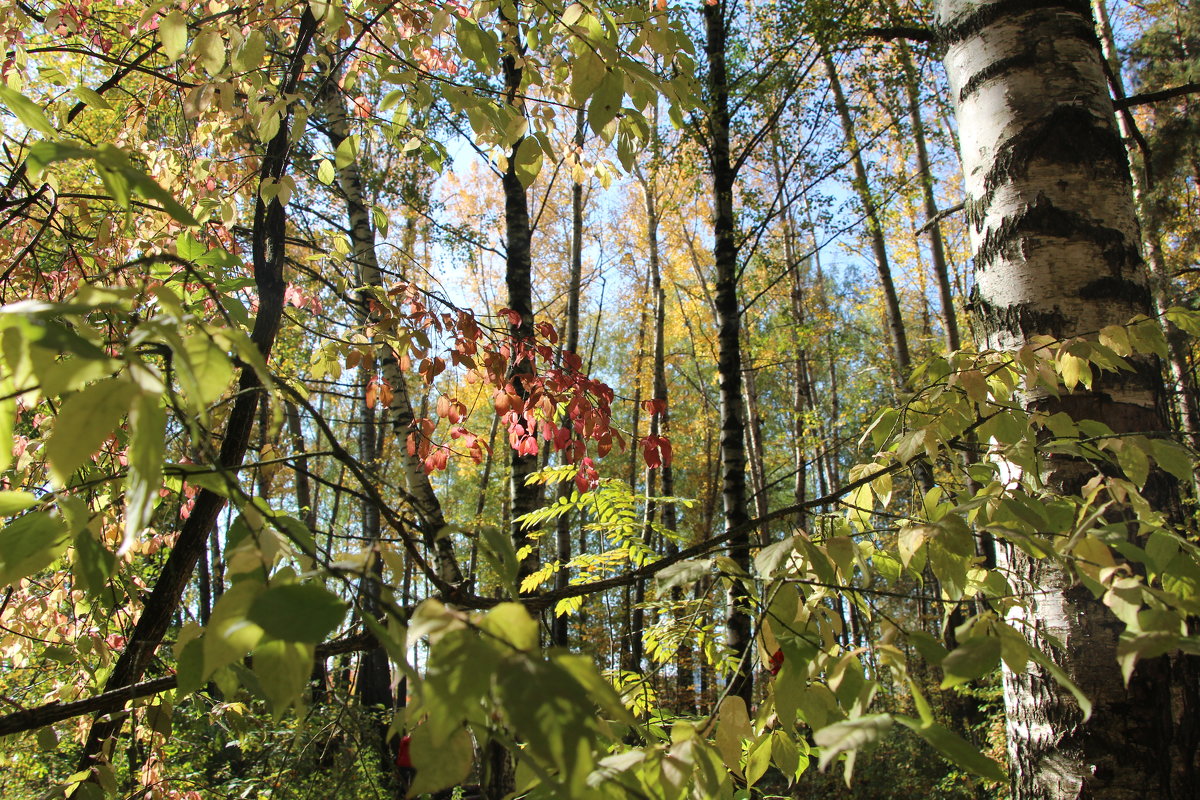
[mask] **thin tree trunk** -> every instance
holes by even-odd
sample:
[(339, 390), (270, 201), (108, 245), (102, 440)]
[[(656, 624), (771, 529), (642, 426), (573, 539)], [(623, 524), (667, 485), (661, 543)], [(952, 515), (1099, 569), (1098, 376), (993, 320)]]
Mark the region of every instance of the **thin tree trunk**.
[[(572, 215), (571, 266), (567, 297), (566, 327), (563, 347), (565, 351), (577, 354), (579, 347), (579, 314), (582, 274), (583, 220), (584, 214), (583, 185), (575, 181), (572, 186)], [(569, 574), (566, 567), (572, 556), (571, 515), (563, 514), (556, 522), (556, 556), (560, 566), (555, 575), (554, 589), (558, 591), (566, 589), (569, 583)], [(551, 626), (551, 645), (563, 647), (569, 646), (569, 621), (567, 615), (554, 615)], [(585, 110), (581, 108), (577, 114), (575, 143), (578, 148), (583, 148), (586, 122)], [(561, 501), (570, 497), (573, 485), (569, 480), (559, 485), (558, 497)]]
[[(421, 459), (407, 449), (406, 441), (412, 430), (414, 416), (407, 376), (401, 370), (398, 356), (389, 346), (381, 344), (376, 349), (382, 377), (392, 391), (388, 414), (412, 504), (419, 518), (422, 537), (426, 545), (434, 554), (438, 577), (450, 584), (459, 584), (462, 578), (451, 539), (439, 534), (446, 526), (443, 510)], [(354, 158), (336, 171), (339, 189), (345, 201), (351, 241), (351, 259), (357, 271), (356, 278), (363, 287), (385, 288), (385, 281), (379, 266), (375, 245), (375, 236), (358, 161)], [(344, 98), (332, 74), (325, 81), (321, 98), (326, 119), (326, 134), (335, 151), (351, 134)], [(370, 319), (369, 295), (364, 291), (357, 312), (362, 322)]]
[[(509, 323), (509, 332), (516, 350), (532, 345), (534, 337), (531, 272), (531, 231), (527, 192), (517, 176), (517, 154), (524, 136), (513, 144), (502, 180), (505, 208), (505, 229), (507, 308), (517, 316)], [(518, 520), (537, 507), (538, 488), (527, 484), (527, 478), (537, 470), (537, 454), (523, 455), (514, 447), (510, 452), (510, 533), (516, 550), (528, 549), (529, 553), (520, 563), (518, 582), (538, 568), (537, 542)], [(522, 91), (524, 50), (518, 20), (507, 18), (502, 7), (500, 17), (504, 47), (501, 59), (505, 102), (520, 115), (525, 113)], [(521, 399), (529, 395), (524, 381), (532, 376), (535, 365), (527, 358), (514, 355), (508, 378)]]
[[(147, 600), (126, 646), (105, 683), (104, 691), (112, 691), (138, 682), (152, 660), (209, 539), (209, 535), (226, 501), (221, 495), (202, 489)], [(266, 203), (256, 194), (251, 247), (254, 278), (259, 297), (259, 307), (250, 338), (267, 360), (279, 329), (284, 303), (283, 265), (285, 258), (286, 210), (278, 201)], [(254, 424), (256, 407), (264, 400), (261, 381), (255, 369), (245, 365), (242, 369), (218, 458), (220, 468), (234, 470), (242, 464)], [(280, 95), (294, 93), (317, 23), (309, 7), (305, 5), (297, 31), (295, 45), (280, 85)], [(260, 182), (278, 181), (285, 174), (289, 161), (290, 109), (284, 113), (278, 133), (267, 143), (260, 168)], [(80, 770), (90, 770), (106, 740), (118, 734), (126, 716), (117, 714), (106, 720), (94, 720), (80, 758)]]
[[(746, 464), (740, 333), (741, 312), (738, 299), (736, 225), (733, 197), (736, 174), (731, 160), (730, 135), (729, 87), (726, 62), (727, 14), (730, 10), (725, 0), (703, 6), (706, 37), (705, 47), (708, 67), (709, 115), (709, 146), (714, 198), (713, 231), (714, 237), (715, 289), (714, 306), (718, 322), (718, 370), (721, 405), (721, 456), (722, 492), (726, 530), (744, 529), (728, 540), (729, 557), (748, 575), (750, 571), (750, 535), (743, 527), (749, 522), (746, 510)], [(730, 678), (729, 695), (741, 697), (750, 706), (753, 694), (752, 629), (749, 592), (739, 578), (732, 578), (727, 599), (727, 644), (739, 662)]]
[(910, 352), (897, 292), (892, 277), (883, 227), (864, 163), (853, 120), (833, 58), (826, 50), (822, 54), (833, 96), (835, 109), (841, 123), (846, 146), (854, 172), (853, 187), (864, 212), (878, 276), (883, 293), (886, 326), (888, 330), (897, 377), (897, 386), (907, 388), (911, 365)]
[[(986, 4), (972, 0), (942, 0), (937, 19), (947, 46), (945, 62), (958, 113), (972, 243), (975, 250), (978, 324), (988, 348), (1015, 350), (1039, 334), (1067, 340), (1151, 311), (1152, 295), (1144, 274), (1128, 170), (1087, 5), (1032, 5), (1014, 0)], [(1196, 672), (1190, 658), (1166, 657), (1141, 660), (1125, 686), (1116, 655), (1122, 625), (1090, 590), (1078, 584), (1056, 559), (1034, 559), (1010, 544), (999, 553), (1025, 603), (1009, 613), (1009, 621), (1030, 634), (1035, 646), (1049, 651), (1093, 702), (1093, 715), (1086, 723), (1069, 695), (1043, 669), (1005, 670), (1004, 689), (1015, 800), (1063, 800), (1081, 798), (1195, 797), (1200, 781)], [(1060, 396), (1030, 389), (1022, 398), (1028, 409), (1101, 421), (1117, 433), (1164, 430), (1163, 394), (1156, 364), (1140, 356), (1137, 371), (1098, 375), (1092, 388)], [(1081, 459), (1058, 457), (1042, 465), (1043, 479), (1051, 492), (1076, 493), (1095, 469)], [(1158, 475), (1145, 489), (1152, 506), (1170, 510), (1170, 483)]]
[[(1180, 428), (1192, 450), (1200, 449), (1200, 409), (1197, 404), (1197, 388), (1190, 372), (1187, 346), (1183, 333), (1164, 315), (1171, 304), (1169, 293), (1169, 274), (1162, 251), (1161, 230), (1149, 203), (1151, 184), (1142, 153), (1138, 150), (1132, 118), (1123, 113), (1117, 115), (1117, 124), (1125, 145), (1133, 183), (1133, 197), (1142, 234), (1142, 240), (1154, 310), (1164, 326), (1168, 348), (1167, 363), (1175, 391)], [(1103, 52), (1109, 66), (1109, 78), (1120, 95), (1125, 95), (1120, 63), (1109, 19), (1105, 0), (1092, 0)]]
[(930, 238), (930, 254), (941, 306), (947, 350), (951, 352), (959, 350), (961, 343), (941, 228), (938, 218), (939, 212), (936, 200), (935, 183), (925, 137), (925, 127), (921, 111), (919, 76), (912, 59), (909, 47), (903, 39), (898, 39), (897, 48), (902, 69), (909, 116), (922, 188), (926, 224)]

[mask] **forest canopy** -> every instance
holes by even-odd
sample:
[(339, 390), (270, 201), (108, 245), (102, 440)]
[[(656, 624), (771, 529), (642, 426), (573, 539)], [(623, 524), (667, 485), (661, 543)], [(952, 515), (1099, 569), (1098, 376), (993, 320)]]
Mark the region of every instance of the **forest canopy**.
[(1200, 4), (986, 0), (806, 2), (447, 2), (265, 3), (0, 0), (0, 441), (0, 617), (0, 786), (10, 798), (408, 797), (657, 798), (913, 797), (1046, 799), (1196, 796), (1200, 783), (1200, 540), (1197, 536), (1200, 418), (1196, 385)]

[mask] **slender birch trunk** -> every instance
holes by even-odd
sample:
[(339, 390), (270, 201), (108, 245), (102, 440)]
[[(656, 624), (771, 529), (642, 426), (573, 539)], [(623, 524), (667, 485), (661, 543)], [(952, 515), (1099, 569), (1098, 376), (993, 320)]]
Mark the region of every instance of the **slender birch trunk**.
[[(1192, 449), (1200, 449), (1200, 408), (1197, 404), (1197, 389), (1190, 370), (1186, 343), (1181, 332), (1164, 314), (1171, 304), (1169, 293), (1169, 275), (1162, 251), (1161, 230), (1150, 206), (1151, 183), (1143, 158), (1137, 147), (1132, 119), (1119, 113), (1117, 122), (1130, 164), (1135, 206), (1141, 228), (1143, 246), (1155, 313), (1162, 319), (1168, 346), (1167, 362), (1177, 401), (1180, 427)], [(1105, 0), (1091, 0), (1104, 56), (1109, 65), (1110, 79), (1121, 96), (1125, 94), (1119, 59)]]
[(925, 137), (925, 126), (921, 110), (919, 77), (906, 42), (901, 38), (897, 43), (897, 50), (903, 73), (906, 97), (922, 190), (925, 218), (930, 240), (930, 254), (941, 306), (947, 350), (952, 353), (960, 348), (961, 342), (940, 223), (935, 191), (935, 183)]
[[(571, 263), (567, 299), (566, 321), (563, 346), (564, 351), (577, 353), (579, 346), (579, 313), (582, 277), (583, 220), (584, 215), (583, 186), (579, 181), (572, 184), (572, 216)], [(561, 566), (555, 575), (554, 589), (558, 591), (566, 589), (569, 583), (569, 575), (565, 567), (572, 557), (571, 515), (565, 514), (558, 518), (556, 529), (556, 556)], [(555, 615), (551, 625), (551, 644), (562, 647), (568, 646), (569, 630), (568, 617)], [(586, 119), (585, 111), (581, 108), (577, 114), (575, 143), (578, 148), (583, 149)], [(564, 481), (559, 487), (558, 499), (570, 498), (573, 483)]]
[[(413, 506), (419, 518), (423, 541), (434, 553), (439, 578), (451, 584), (459, 584), (462, 578), (451, 539), (437, 536), (446, 525), (443, 510), (420, 458), (408, 452), (404, 442), (412, 428), (414, 415), (407, 378), (402, 371), (397, 357), (390, 347), (381, 344), (376, 350), (382, 377), (392, 389), (392, 396), (387, 413), (395, 439), (399, 443), (400, 461)], [(375, 236), (358, 161), (354, 158), (336, 171), (338, 186), (345, 201), (351, 241), (351, 258), (361, 287), (383, 290), (385, 281), (379, 267), (375, 245)], [(335, 151), (351, 134), (344, 97), (332, 77), (323, 86), (322, 100), (326, 121), (326, 135)], [(370, 317), (366, 291), (357, 312), (364, 321)]]
[[(726, 530), (743, 527), (749, 521), (746, 509), (746, 460), (740, 336), (741, 311), (738, 300), (736, 225), (733, 196), (736, 175), (731, 158), (730, 139), (729, 83), (726, 61), (727, 15), (731, 12), (725, 0), (703, 6), (706, 39), (705, 46), (708, 69), (710, 166), (713, 180), (714, 208), (713, 220), (715, 277), (714, 307), (718, 324), (718, 370), (721, 407), (721, 457), (722, 491)], [(753, 694), (752, 639), (749, 593), (741, 581), (735, 578), (731, 581), (727, 601), (727, 645), (740, 661), (730, 680), (729, 695), (743, 698), (749, 708)], [(750, 538), (747, 531), (731, 537), (728, 542), (729, 557), (748, 574), (750, 570)]]
[[(1152, 298), (1145, 276), (1128, 166), (1107, 90), (1101, 54), (1087, 3), (1044, 5), (1015, 1), (941, 0), (937, 17), (947, 49), (945, 63), (957, 109), (972, 241), (975, 250), (978, 326), (987, 347), (1014, 350), (1040, 334), (1062, 339), (1085, 335), (1151, 310)], [(1109, 610), (1052, 559), (1035, 560), (1009, 545), (998, 554), (1027, 603), (1010, 614), (1012, 623), (1031, 634), (1034, 645), (1049, 651), (1094, 703), (1092, 718), (1085, 723), (1073, 699), (1041, 669), (1005, 670), (1004, 684), (1014, 800), (1041, 800), (1196, 797), (1199, 788), (1194, 674), (1186, 661), (1165, 657), (1140, 661), (1127, 687), (1115, 658), (1121, 626)], [(1029, 409), (1101, 421), (1117, 432), (1164, 430), (1163, 393), (1155, 363), (1144, 359), (1135, 372), (1099, 376), (1092, 389), (1058, 397), (1031, 391), (1022, 398)], [(1074, 493), (1094, 469), (1078, 460), (1058, 458), (1043, 465), (1043, 479), (1052, 490)], [(1168, 503), (1169, 489), (1150, 501)]]
[(861, 205), (867, 224), (872, 251), (880, 284), (884, 297), (885, 324), (888, 330), (897, 377), (897, 386), (906, 387), (911, 369), (910, 351), (897, 292), (893, 281), (883, 228), (857, 137), (853, 118), (833, 58), (827, 51), (823, 51), (823, 58), (834, 101), (835, 110), (841, 123), (846, 146), (854, 172), (853, 187)]

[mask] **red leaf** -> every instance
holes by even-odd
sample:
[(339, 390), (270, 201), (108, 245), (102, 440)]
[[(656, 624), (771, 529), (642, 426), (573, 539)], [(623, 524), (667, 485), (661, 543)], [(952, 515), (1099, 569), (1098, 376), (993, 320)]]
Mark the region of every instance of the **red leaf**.
[(781, 649), (777, 649), (770, 657), (768, 665), (768, 670), (771, 675), (777, 675), (781, 668), (785, 659), (785, 655)]

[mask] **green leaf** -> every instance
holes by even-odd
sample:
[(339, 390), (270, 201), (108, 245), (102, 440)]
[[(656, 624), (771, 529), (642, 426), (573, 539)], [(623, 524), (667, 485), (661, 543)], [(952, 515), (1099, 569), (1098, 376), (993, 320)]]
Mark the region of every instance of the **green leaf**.
[(202, 407), (206, 407), (217, 401), (225, 392), (233, 376), (233, 366), (225, 352), (214, 342), (211, 336), (204, 332), (197, 332), (184, 338), (182, 352), (178, 353), (186, 361), (178, 373), (189, 395)]
[(782, 540), (761, 549), (754, 559), (755, 568), (758, 574), (765, 579), (773, 577), (781, 568), (786, 566), (791, 556), (795, 551), (796, 541), (794, 536), (788, 536)]
[(1141, 442), (1136, 438), (1130, 438), (1123, 441), (1120, 449), (1116, 454), (1118, 462), (1127, 478), (1139, 488), (1143, 487), (1149, 473), (1149, 461)]
[(159, 20), (158, 35), (164, 54), (170, 62), (177, 61), (187, 49), (187, 25), (183, 14), (178, 10), (172, 10)]
[(0, 516), (7, 517), (24, 511), (37, 503), (39, 499), (32, 494), (22, 491), (0, 491)]
[(874, 714), (832, 724), (816, 731), (813, 736), (816, 743), (821, 749), (819, 766), (823, 770), (842, 753), (855, 751), (879, 740), (891, 727), (893, 723), (892, 716), (885, 714)]
[(69, 529), (63, 520), (46, 512), (32, 512), (21, 517), (0, 531), (0, 586), (8, 586), (50, 565), (66, 548), (69, 542)]
[(984, 635), (967, 638), (944, 658), (941, 664), (944, 675), (941, 688), (946, 689), (983, 676), (996, 667), (1001, 655), (1001, 643), (999, 638)]
[(317, 643), (322, 642), (328, 634), (340, 625), (345, 616), (346, 604), (318, 583), (291, 584), (273, 587), (262, 593), (250, 607), (247, 618), (257, 624), (271, 637), (285, 641)]
[(160, 404), (158, 395), (142, 394), (136, 400), (130, 413), (129, 424), (131, 439), (128, 454), (128, 470), (125, 482), (125, 523), (124, 536), (120, 552), (126, 552), (143, 529), (148, 526), (161, 489), (166, 433), (166, 413)]
[(129, 381), (114, 377), (96, 382), (70, 397), (60, 408), (53, 430), (45, 448), (52, 479), (62, 487), (75, 471), (87, 462), (118, 424), (130, 405), (135, 388)]
[(1166, 439), (1151, 439), (1150, 446), (1155, 460), (1162, 469), (1181, 481), (1189, 481), (1196, 463), (1188, 449), (1177, 443)]
[(223, 37), (215, 31), (206, 31), (196, 38), (194, 45), (194, 50), (199, 56), (202, 64), (206, 72), (213, 76), (219, 75), (225, 65), (226, 55), (226, 46)]
[(271, 706), (274, 719), (279, 721), (288, 708), (301, 698), (312, 673), (314, 654), (314, 645), (290, 641), (269, 641), (258, 644), (253, 655), (253, 672), (258, 677), (261, 688)]
[(588, 108), (588, 121), (594, 132), (598, 134), (615, 118), (620, 109), (624, 94), (624, 79), (620, 71), (610, 70), (605, 75), (595, 90)]
[(90, 88), (83, 86), (77, 86), (72, 91), (80, 100), (89, 106), (104, 110), (111, 110), (111, 105), (104, 99), (102, 95)]
[(942, 725), (935, 723), (926, 725), (917, 720), (898, 715), (894, 719), (915, 732), (951, 762), (975, 774), (992, 781), (1003, 782), (1007, 777), (1003, 769), (998, 763), (982, 754), (976, 747)]
[(519, 603), (500, 603), (487, 613), (481, 625), (482, 629), (492, 633), (518, 650), (526, 652), (536, 650), (538, 643), (538, 630), (537, 623)]
[(0, 99), (26, 127), (40, 132), (48, 136), (58, 136), (58, 131), (46, 116), (41, 107), (22, 94), (0, 83)]
[(419, 725), (411, 734), (410, 755), (417, 773), (409, 790), (410, 797), (433, 792), (463, 783), (470, 773), (473, 762), (473, 748), (471, 738), (465, 729), (459, 728), (445, 741), (436, 741), (432, 725)]
[(322, 159), (318, 168), (318, 178), (321, 183), (327, 185), (331, 185), (335, 179), (335, 169), (333, 163), (328, 159)]
[(116, 556), (103, 545), (89, 528), (84, 528), (75, 536), (74, 543), (75, 549), (71, 564), (73, 573), (78, 584), (87, 593), (94, 596), (99, 595), (116, 569)]
[(239, 49), (234, 60), (234, 66), (239, 70), (247, 72), (258, 69), (262, 63), (265, 52), (266, 42), (262, 32), (255, 28), (246, 38)]

